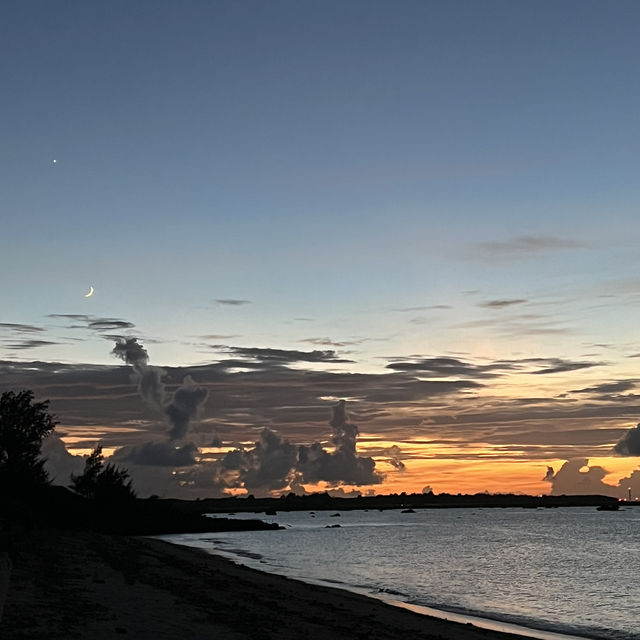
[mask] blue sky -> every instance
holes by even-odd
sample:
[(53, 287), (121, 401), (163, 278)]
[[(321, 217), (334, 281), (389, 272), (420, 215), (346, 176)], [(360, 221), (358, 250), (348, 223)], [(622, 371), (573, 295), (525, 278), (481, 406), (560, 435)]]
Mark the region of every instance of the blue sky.
[[(3, 87), (0, 158), (2, 234), (0, 241), (0, 359), (113, 365), (113, 334), (145, 342), (155, 365), (180, 366), (217, 362), (233, 348), (332, 350), (349, 363), (313, 364), (341, 371), (380, 374), (396, 359), (454, 356), (480, 363), (512, 358), (560, 358), (601, 363), (573, 371), (584, 386), (634, 377), (640, 285), (637, 160), (639, 148), (638, 2), (379, 1), (149, 2), (4, 2), (0, 12), (0, 79)], [(562, 394), (572, 383), (555, 379), (544, 386), (539, 378), (503, 381), (500, 392)]]

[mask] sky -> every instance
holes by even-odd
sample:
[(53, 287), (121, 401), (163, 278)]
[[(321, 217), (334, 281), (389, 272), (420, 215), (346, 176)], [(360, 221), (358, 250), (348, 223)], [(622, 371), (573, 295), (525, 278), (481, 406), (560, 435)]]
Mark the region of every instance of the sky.
[(636, 1), (382, 0), (163, 1), (5, 1), (0, 8), (0, 80), (3, 91), (0, 125), (0, 391), (31, 388), (59, 419), (56, 435), (43, 446), (53, 480), (64, 485), (98, 443), (110, 460), (128, 468), (140, 494), (191, 497), (331, 490), (337, 495), (424, 491), (444, 492), (593, 493), (640, 497), (640, 399), (638, 170), (640, 91), (637, 81), (639, 5)]

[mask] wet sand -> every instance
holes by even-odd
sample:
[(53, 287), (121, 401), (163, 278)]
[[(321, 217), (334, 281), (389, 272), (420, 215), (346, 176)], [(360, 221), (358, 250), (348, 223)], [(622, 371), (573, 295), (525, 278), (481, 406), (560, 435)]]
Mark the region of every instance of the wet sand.
[(42, 531), (30, 536), (13, 554), (13, 569), (0, 632), (1, 640), (28, 639), (101, 639), (126, 637), (143, 640), (234, 640), (238, 639), (307, 640), (344, 639), (389, 640), (401, 638), (452, 640), (506, 640), (514, 636), (424, 616), (363, 596), (327, 587), (313, 585), (257, 571), (196, 549), (176, 546), (159, 540), (78, 532)]

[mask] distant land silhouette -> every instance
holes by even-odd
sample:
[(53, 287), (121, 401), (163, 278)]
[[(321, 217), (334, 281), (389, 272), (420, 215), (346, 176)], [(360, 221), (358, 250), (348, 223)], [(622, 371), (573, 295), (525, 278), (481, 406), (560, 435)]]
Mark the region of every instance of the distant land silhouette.
[(338, 511), (374, 509), (382, 510), (393, 509), (407, 510), (412, 509), (472, 508), (545, 508), (612, 505), (623, 504), (640, 504), (634, 502), (624, 503), (613, 497), (598, 495), (547, 495), (537, 496), (510, 494), (460, 494), (406, 493), (347, 498), (331, 496), (327, 493), (317, 493), (299, 496), (292, 493), (276, 498), (255, 498), (251, 496), (193, 500), (165, 499), (159, 501), (185, 513), (226, 513), (247, 512), (272, 514), (279, 511), (318, 511), (327, 510)]
[(308, 511), (389, 510), (396, 509), (405, 511), (410, 518), (411, 510), (422, 509), (467, 508), (545, 508), (591, 506), (595, 508), (622, 504), (635, 505), (639, 503), (619, 501), (615, 498), (600, 495), (534, 496), (507, 494), (476, 494), (472, 495), (430, 494), (394, 494), (351, 498), (333, 497), (324, 492), (300, 496), (292, 494), (275, 498), (236, 497), (189, 500), (150, 498), (137, 498), (113, 504), (101, 504), (86, 499), (61, 486), (47, 486), (29, 498), (10, 505), (4, 500), (5, 513), (18, 514), (24, 526), (48, 526), (113, 534), (144, 535), (273, 529), (281, 528), (276, 524), (265, 522), (259, 519), (209, 518), (203, 514), (221, 514), (250, 513), (272, 515), (284, 511)]
[(185, 509), (166, 501), (134, 498), (126, 502), (100, 503), (84, 498), (61, 486), (47, 486), (28, 497), (16, 501), (5, 498), (0, 503), (3, 515), (0, 519), (3, 529), (17, 526), (24, 531), (45, 527), (125, 535), (156, 535), (176, 533), (201, 533), (226, 531), (271, 530), (280, 528), (277, 524), (267, 523), (260, 520), (244, 520), (228, 518), (207, 518), (195, 509)]

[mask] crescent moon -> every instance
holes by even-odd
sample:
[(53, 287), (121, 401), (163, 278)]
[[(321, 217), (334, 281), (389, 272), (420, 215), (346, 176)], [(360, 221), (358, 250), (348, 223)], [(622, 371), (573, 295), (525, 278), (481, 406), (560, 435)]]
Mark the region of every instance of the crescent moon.
[(94, 292), (94, 288), (91, 286), (90, 285), (90, 289), (88, 293), (83, 296), (87, 298), (92, 296)]

